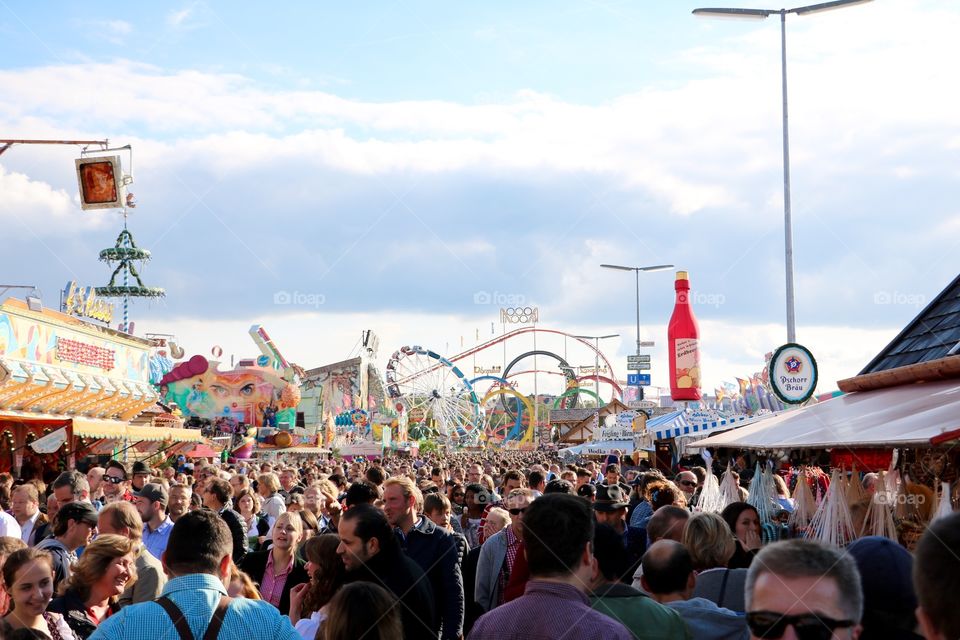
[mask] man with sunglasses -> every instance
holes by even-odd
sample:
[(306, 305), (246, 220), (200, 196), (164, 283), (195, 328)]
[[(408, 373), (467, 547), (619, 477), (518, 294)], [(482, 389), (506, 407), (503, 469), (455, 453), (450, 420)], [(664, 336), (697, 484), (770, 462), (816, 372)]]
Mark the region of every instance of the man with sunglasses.
[(475, 592), (475, 601), (485, 611), (489, 611), (505, 602), (504, 593), (516, 561), (522, 537), (522, 527), (523, 515), (535, 498), (531, 489), (515, 489), (506, 498), (505, 505), (511, 517), (511, 524), (485, 541), (481, 549), (477, 569)]
[(691, 471), (681, 471), (676, 477), (676, 483), (686, 498), (688, 507), (692, 509), (693, 505), (693, 498), (698, 486), (697, 476)]
[(123, 500), (133, 502), (133, 496), (129, 489), (128, 476), (126, 468), (123, 464), (115, 460), (111, 460), (107, 463), (102, 482), (104, 501), (107, 504)]
[(862, 630), (860, 623), (863, 609), (863, 599), (859, 574), (854, 559), (840, 550), (815, 541), (796, 539), (767, 545), (758, 553), (747, 574), (745, 592), (747, 622), (753, 638), (800, 640), (857, 640)]

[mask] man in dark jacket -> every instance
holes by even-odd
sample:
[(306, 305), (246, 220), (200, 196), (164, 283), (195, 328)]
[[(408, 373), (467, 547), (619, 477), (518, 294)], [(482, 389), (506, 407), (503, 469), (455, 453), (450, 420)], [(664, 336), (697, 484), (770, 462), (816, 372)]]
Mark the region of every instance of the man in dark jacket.
[(246, 553), (247, 536), (241, 517), (233, 510), (226, 506), (232, 495), (232, 489), (228, 481), (217, 478), (209, 478), (205, 484), (202, 496), (204, 507), (216, 512), (227, 524), (233, 539), (233, 550), (232, 557), (235, 564), (240, 565)]
[(464, 614), (464, 590), (456, 542), (450, 534), (436, 526), (431, 520), (419, 514), (424, 498), (414, 483), (408, 477), (390, 477), (383, 485), (384, 512), (404, 552), (420, 566), (429, 578), (437, 604), (437, 618), (435, 627), (444, 640), (459, 638), (462, 633)]
[(405, 638), (414, 639), (436, 638), (434, 619), (433, 591), (424, 573), (417, 564), (403, 553), (383, 512), (371, 505), (359, 504), (348, 509), (341, 518), (338, 528), (340, 543), (338, 550), (346, 569), (346, 582), (367, 581), (383, 587), (397, 597), (401, 615)]

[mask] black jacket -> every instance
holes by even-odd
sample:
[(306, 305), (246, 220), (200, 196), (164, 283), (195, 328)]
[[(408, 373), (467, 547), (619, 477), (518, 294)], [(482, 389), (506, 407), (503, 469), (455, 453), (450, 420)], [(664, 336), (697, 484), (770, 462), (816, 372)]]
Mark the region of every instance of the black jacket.
[(485, 613), (484, 609), (475, 601), (475, 589), (477, 570), (481, 548), (482, 547), (478, 546), (468, 552), (462, 564), (462, 575), (464, 583), (465, 601), (464, 632), (464, 637), (468, 636), (471, 629), (478, 618)]
[(395, 530), (397, 539), (405, 553), (416, 562), (429, 578), (436, 602), (437, 616), (435, 628), (439, 633), (442, 623), (442, 639), (458, 638), (462, 632), (464, 616), (464, 588), (460, 566), (460, 557), (458, 545), (454, 537), (426, 517), (421, 516), (418, 521), (405, 537), (399, 529)]
[(45, 514), (39, 512), (34, 524), (34, 526), (27, 542), (28, 546), (32, 547), (52, 534), (52, 528)]
[[(52, 600), (46, 610), (62, 615), (67, 624), (74, 633), (78, 640), (86, 640), (97, 629), (97, 623), (88, 615), (85, 603), (74, 589), (68, 589), (65, 594)], [(120, 608), (114, 603), (110, 603), (110, 613), (116, 613)]]
[(232, 558), (235, 564), (240, 565), (244, 558), (247, 552), (247, 532), (242, 518), (237, 512), (232, 509), (225, 507), (218, 513), (228, 526), (233, 539), (233, 547)]
[(436, 629), (432, 587), (417, 563), (405, 555), (395, 541), (391, 543), (387, 545), (361, 567), (346, 574), (346, 583), (365, 581), (373, 583), (386, 589), (399, 599), (405, 640), (426, 640), (439, 637)]
[[(290, 608), (290, 591), (292, 587), (309, 581), (309, 577), (306, 571), (304, 561), (295, 556), (293, 568), (288, 576), (284, 585), (278, 608), (281, 614), (288, 615)], [(250, 576), (252, 580), (260, 586), (263, 579), (268, 559), (271, 551), (258, 551), (246, 555), (239, 567)]]

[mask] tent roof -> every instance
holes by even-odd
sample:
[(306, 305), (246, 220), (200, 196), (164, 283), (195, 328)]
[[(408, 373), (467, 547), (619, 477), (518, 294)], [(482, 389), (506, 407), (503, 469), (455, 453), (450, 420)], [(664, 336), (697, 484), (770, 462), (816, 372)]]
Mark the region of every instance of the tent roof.
[(718, 447), (761, 449), (848, 447), (881, 447), (930, 446), (949, 440), (960, 439), (960, 380), (953, 379), (846, 394), (796, 411), (786, 412), (755, 424), (712, 436), (692, 444), (689, 448)]

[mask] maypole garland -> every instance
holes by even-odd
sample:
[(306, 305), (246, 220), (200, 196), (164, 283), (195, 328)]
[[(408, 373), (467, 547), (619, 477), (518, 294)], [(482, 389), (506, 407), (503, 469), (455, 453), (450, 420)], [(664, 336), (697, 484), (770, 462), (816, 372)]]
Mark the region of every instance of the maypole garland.
[[(138, 247), (126, 225), (126, 211), (124, 211), (124, 227), (117, 239), (115, 246), (101, 251), (99, 255), (100, 260), (109, 264), (118, 263), (107, 286), (95, 288), (97, 295), (104, 297), (123, 298), (123, 329), (127, 330), (129, 323), (129, 297), (154, 298), (162, 297), (166, 294), (163, 288), (145, 286), (137, 269), (134, 262), (139, 261), (146, 264), (151, 258), (151, 252)], [(136, 280), (136, 286), (130, 286), (129, 281), (130, 275)], [(123, 285), (116, 284), (118, 276), (122, 274), (123, 278)]]

